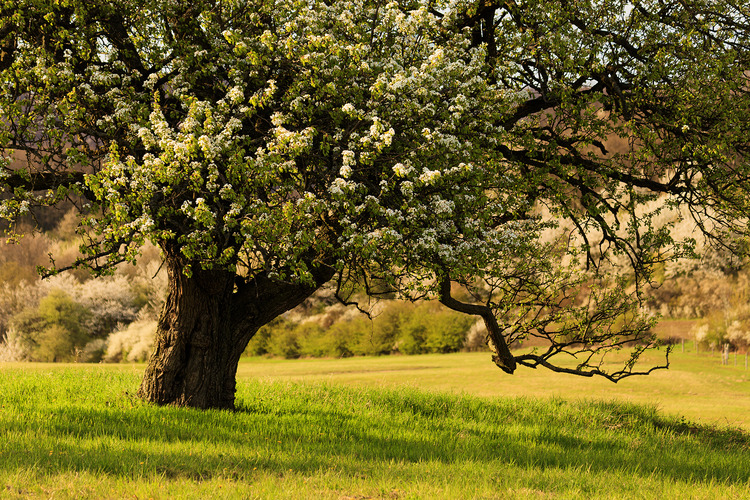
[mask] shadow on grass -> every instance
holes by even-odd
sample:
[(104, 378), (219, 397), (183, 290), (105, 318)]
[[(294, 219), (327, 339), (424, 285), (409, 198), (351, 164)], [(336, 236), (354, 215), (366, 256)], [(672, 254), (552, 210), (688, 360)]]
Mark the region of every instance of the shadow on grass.
[(203, 479), (214, 477), (250, 478), (255, 470), (309, 474), (333, 469), (354, 477), (366, 473), (385, 473), (383, 464), (431, 462), (448, 466), (475, 462), (497, 470), (509, 464), (532, 469), (554, 468), (650, 474), (681, 481), (705, 480), (733, 484), (750, 483), (750, 435), (739, 430), (705, 427), (663, 417), (651, 408), (617, 403), (542, 401), (524, 398), (495, 400), (391, 390), (382, 391), (341, 387), (254, 383), (243, 387), (238, 412), (151, 407), (121, 395), (114, 407), (105, 407), (105, 401), (96, 400), (87, 405), (46, 398), (48, 406), (9, 404), (0, 408), (0, 435), (6, 438), (0, 446), (0, 471), (30, 469), (50, 474), (68, 471), (86, 471), (122, 476), (155, 476)]

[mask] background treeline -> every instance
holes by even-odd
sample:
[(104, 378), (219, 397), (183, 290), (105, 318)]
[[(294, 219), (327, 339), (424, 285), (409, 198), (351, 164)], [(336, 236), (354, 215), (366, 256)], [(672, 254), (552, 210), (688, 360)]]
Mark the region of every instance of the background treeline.
[(251, 341), (246, 351), (249, 355), (269, 355), (287, 358), (308, 357), (344, 357), (362, 355), (444, 353), (484, 349), (484, 333), (476, 318), (447, 310), (437, 303), (431, 302), (410, 303), (398, 301), (381, 301), (371, 314), (372, 320), (355, 309), (346, 309), (340, 305), (326, 305), (326, 300), (320, 297), (316, 307), (320, 313), (305, 315), (305, 308), (281, 317), (261, 328)]
[[(52, 254), (60, 266), (72, 261), (77, 252), (78, 240), (75, 230), (75, 214), (70, 211), (45, 213), (36, 222), (44, 231), (28, 234), (16, 243), (0, 241), (0, 361), (83, 362), (143, 361), (151, 350), (158, 315), (166, 295), (167, 282), (159, 250), (147, 245), (137, 266), (122, 266), (113, 275), (94, 279), (85, 271), (76, 270), (41, 280), (36, 272), (36, 265), (48, 265)], [(439, 353), (484, 349), (484, 327), (476, 318), (455, 313), (434, 302), (410, 303), (386, 299), (369, 306), (371, 319), (353, 307), (345, 307), (336, 301), (331, 292), (323, 289), (297, 308), (262, 328), (248, 346), (246, 354), (288, 358), (307, 357), (342, 357), (364, 355)], [(650, 311), (665, 318), (692, 320), (688, 328), (663, 334), (696, 340), (706, 348), (729, 344), (732, 350), (745, 352), (750, 344), (750, 274), (743, 262), (715, 251), (705, 251), (702, 260), (684, 260), (658, 269), (656, 286), (648, 291), (646, 305)]]
[[(27, 234), (16, 243), (0, 240), (0, 361), (83, 362), (142, 360), (149, 354), (156, 325), (156, 318), (166, 294), (166, 276), (160, 269), (160, 253), (155, 247), (146, 247), (138, 266), (122, 266), (113, 275), (95, 279), (86, 271), (75, 270), (42, 280), (36, 272), (36, 266), (50, 266), (50, 255), (54, 255), (56, 264), (62, 266), (72, 262), (79, 249), (75, 213), (71, 207), (67, 212), (50, 210), (37, 214), (36, 221), (29, 221), (29, 227), (20, 227), (18, 232)], [(41, 227), (42, 232), (30, 231), (32, 222)]]
[[(66, 214), (44, 213), (45, 217), (35, 221), (47, 230), (35, 233), (26, 228), (27, 235), (16, 242), (0, 242), (0, 361), (79, 362), (144, 361), (150, 353), (158, 315), (167, 292), (167, 283), (158, 248), (147, 246), (137, 266), (123, 265), (113, 275), (93, 279), (87, 271), (75, 270), (41, 280), (35, 267), (50, 264), (49, 255), (55, 255), (57, 265), (64, 265), (73, 260), (78, 250), (73, 209)], [(247, 349), (247, 354), (276, 356), (290, 358), (314, 356), (339, 357), (358, 355), (441, 353), (483, 348), (484, 335), (475, 318), (449, 311), (434, 303), (413, 304), (396, 301), (383, 301), (375, 305), (369, 317), (354, 308), (346, 308), (335, 300), (329, 290), (322, 290), (298, 308), (261, 329)]]

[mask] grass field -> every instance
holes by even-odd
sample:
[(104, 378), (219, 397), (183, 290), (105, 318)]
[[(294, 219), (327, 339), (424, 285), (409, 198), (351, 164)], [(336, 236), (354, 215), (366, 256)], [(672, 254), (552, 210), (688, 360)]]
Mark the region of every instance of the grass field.
[[(736, 426), (748, 426), (749, 373), (741, 367), (721, 366), (716, 358), (677, 353), (672, 371), (640, 380), (624, 381), (617, 385), (526, 370), (510, 377), (493, 368), (486, 354), (286, 361), (252, 359), (240, 364), (237, 413), (152, 407), (134, 398), (143, 365), (0, 365), (0, 498), (322, 498), (345, 499), (386, 498), (750, 498), (750, 435)], [(679, 401), (704, 398), (735, 409), (731, 416), (718, 416), (694, 401), (682, 408)], [(659, 406), (646, 406), (629, 402), (651, 401)]]
[[(238, 378), (293, 381), (319, 381), (341, 384), (380, 387), (406, 387), (488, 397), (502, 396), (507, 397), (527, 396), (545, 398), (614, 400), (655, 406), (662, 412), (701, 423), (743, 428), (750, 432), (750, 370), (745, 369), (744, 354), (737, 357), (737, 366), (730, 355), (730, 365), (722, 366), (720, 355), (707, 353), (695, 354), (691, 343), (683, 354), (679, 345), (670, 357), (670, 369), (657, 371), (646, 377), (631, 377), (614, 384), (600, 378), (588, 378), (557, 374), (545, 369), (534, 370), (521, 367), (511, 376), (504, 374), (491, 361), (488, 353), (475, 353), (367, 358), (350, 358), (338, 360), (309, 359), (290, 361), (257, 358), (240, 363)], [(656, 363), (662, 360), (657, 354), (649, 354), (647, 361)]]

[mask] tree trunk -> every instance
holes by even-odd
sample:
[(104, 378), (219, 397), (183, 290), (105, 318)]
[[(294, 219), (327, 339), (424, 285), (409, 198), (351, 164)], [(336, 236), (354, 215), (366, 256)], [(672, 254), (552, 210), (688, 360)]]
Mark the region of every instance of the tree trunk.
[[(279, 283), (260, 276), (247, 283), (236, 284), (236, 274), (218, 270), (200, 270), (199, 266), (192, 266), (193, 274), (189, 277), (183, 273), (185, 262), (181, 259), (168, 256), (166, 261), (169, 275), (169, 293), (157, 327), (155, 345), (138, 392), (139, 397), (154, 403), (203, 408), (234, 409), (237, 366), (242, 353), (257, 330), (277, 316), (299, 304), (313, 293), (318, 287)], [(326, 270), (319, 275), (319, 286), (329, 279), (333, 272)]]

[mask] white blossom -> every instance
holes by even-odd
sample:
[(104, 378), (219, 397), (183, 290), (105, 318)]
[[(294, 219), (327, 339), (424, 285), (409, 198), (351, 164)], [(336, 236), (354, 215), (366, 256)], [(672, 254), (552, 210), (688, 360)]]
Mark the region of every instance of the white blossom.
[(244, 98), (244, 93), (240, 87), (235, 86), (231, 88), (227, 94), (227, 99), (233, 104), (239, 104)]
[(355, 153), (350, 150), (346, 150), (342, 152), (342, 159), (343, 165), (348, 167), (351, 166), (355, 164)]
[(437, 170), (431, 170), (425, 167), (422, 174), (420, 175), (419, 180), (423, 183), (428, 185), (433, 183), (441, 177), (441, 172)]
[(434, 213), (439, 214), (449, 214), (453, 211), (454, 207), (454, 202), (447, 200), (443, 199), (439, 199), (432, 203), (432, 207), (434, 211)]
[(392, 167), (392, 169), (396, 176), (401, 177), (405, 177), (410, 174), (413, 170), (413, 169), (414, 168), (405, 166), (403, 163), (398, 163)]

